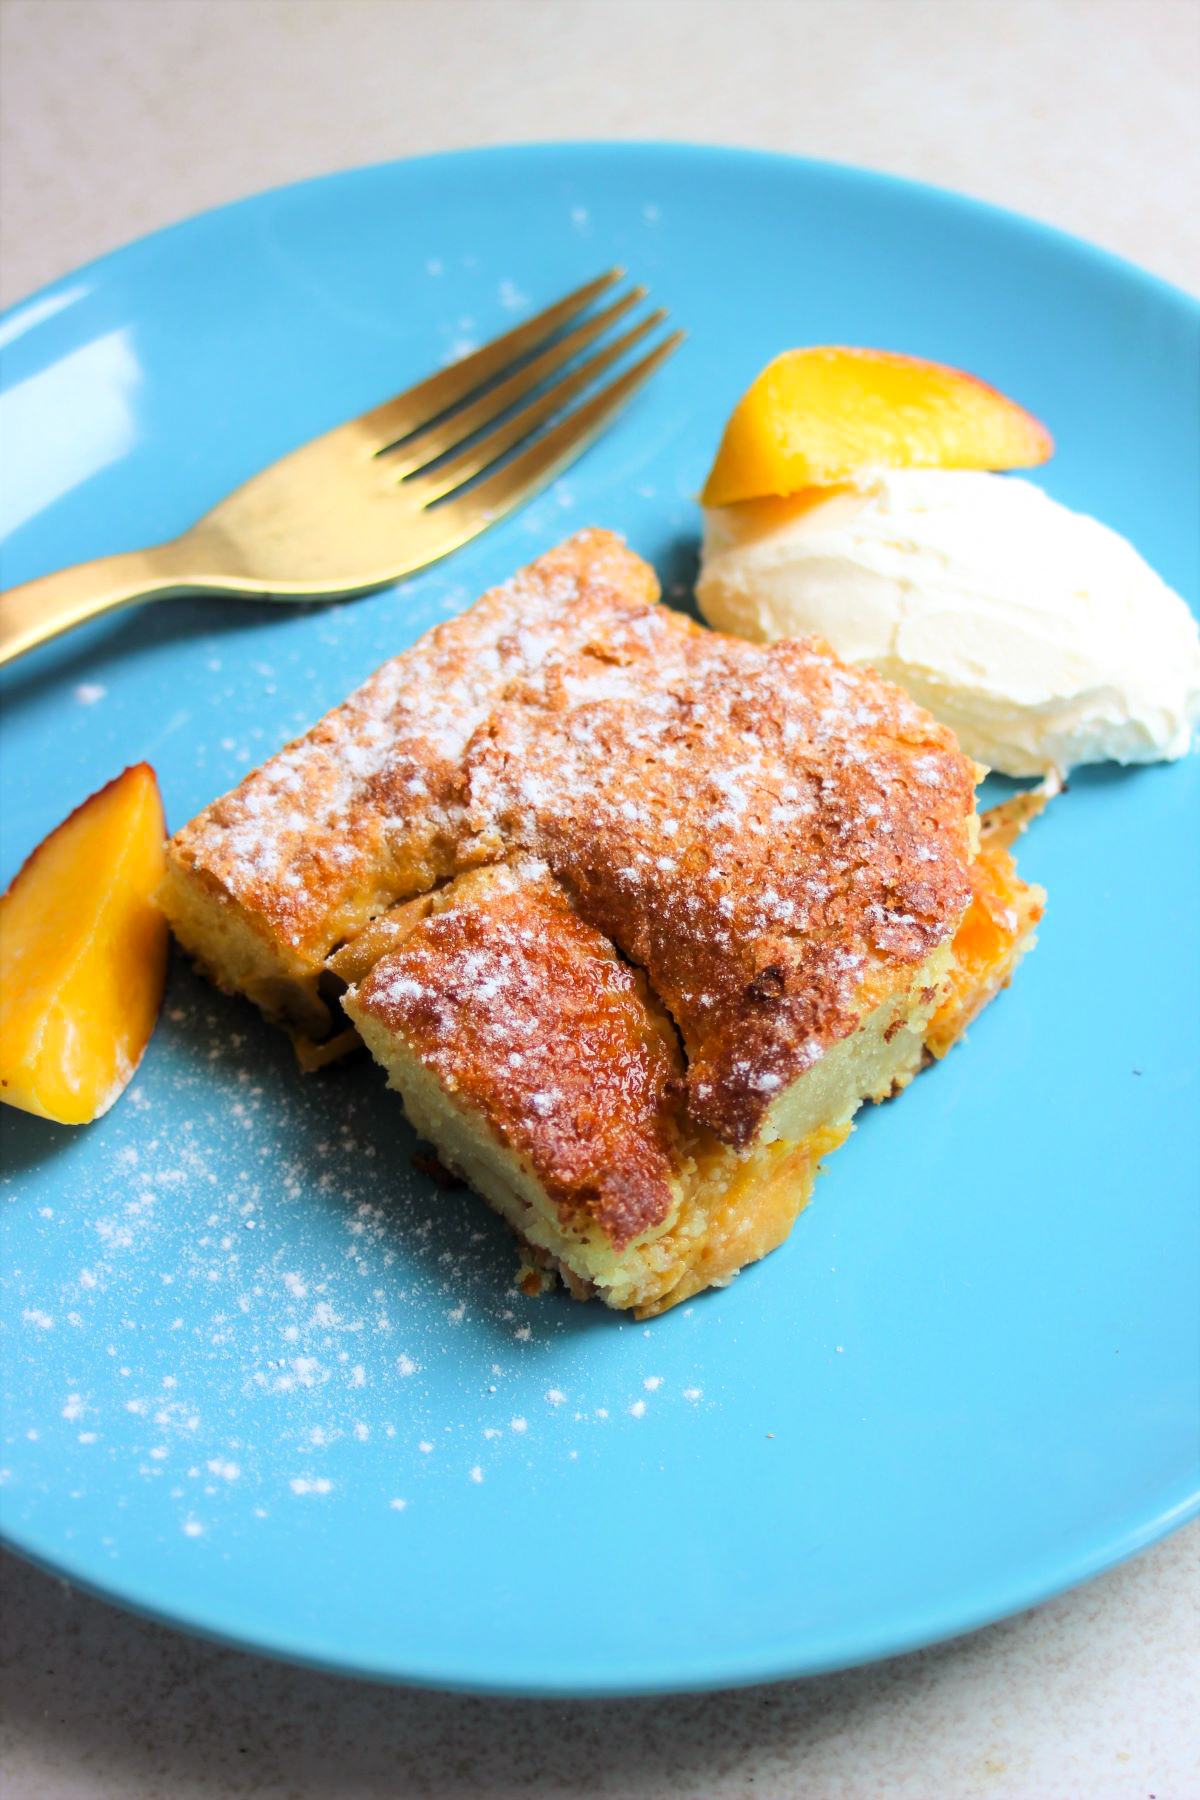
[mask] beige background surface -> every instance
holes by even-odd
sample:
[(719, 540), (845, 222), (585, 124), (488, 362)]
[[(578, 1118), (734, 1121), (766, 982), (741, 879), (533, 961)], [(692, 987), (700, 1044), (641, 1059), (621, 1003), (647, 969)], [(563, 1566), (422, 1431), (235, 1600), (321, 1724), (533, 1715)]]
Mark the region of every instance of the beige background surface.
[[(1200, 5), (1194, 0), (370, 0), (0, 0), (0, 289), (6, 302), (135, 235), (255, 189), (344, 166), (453, 145), (561, 135), (681, 137), (753, 144), (867, 164), (961, 188), (1084, 234), (1194, 290), (1200, 289)], [(496, 1702), (397, 1692), (274, 1665), (133, 1620), (16, 1562), (4, 1566), (5, 1714), (0, 1735), (5, 1800), (346, 1796), (586, 1796), (886, 1800), (1199, 1800), (1200, 1527), (1193, 1527), (1080, 1592), (958, 1643), (845, 1675), (722, 1696), (570, 1706)]]
[(1200, 289), (1200, 209), (1194, 201), (1200, 158), (1200, 9), (1194, 0), (5, 0), (0, 58), (2, 290), (5, 303), (117, 243), (243, 193), (348, 165), (463, 144), (577, 136), (674, 137), (745, 143), (860, 163), (946, 184), (1044, 218), (1113, 248), (1194, 290)]

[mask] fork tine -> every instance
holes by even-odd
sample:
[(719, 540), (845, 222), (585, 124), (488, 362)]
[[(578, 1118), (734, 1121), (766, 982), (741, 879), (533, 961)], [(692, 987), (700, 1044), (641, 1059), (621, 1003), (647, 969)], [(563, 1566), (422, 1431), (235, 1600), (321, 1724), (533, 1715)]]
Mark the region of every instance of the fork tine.
[(646, 295), (646, 287), (636, 286), (615, 301), (572, 328), (498, 384), (488, 388), (479, 399), (454, 410), (441, 425), (420, 430), (399, 446), (388, 447), (377, 454), (386, 458), (386, 471), (402, 478), (416, 473), (487, 427), (602, 334)]
[(534, 494), (581, 454), (644, 381), (683, 341), (685, 333), (678, 329), (594, 396), (539, 437), (522, 452), (458, 499), (450, 498), (432, 512), (425, 511), (426, 520), (445, 519), (446, 532), (435, 553), (440, 556), (461, 545)]
[(516, 414), (456, 454), (447, 458), (429, 473), (408, 478), (406, 485), (413, 500), (427, 505), (457, 489), (490, 466), (506, 452), (532, 436), (537, 427), (555, 415), (570, 400), (592, 384), (610, 366), (665, 319), (666, 312), (659, 309), (634, 325), (577, 367), (569, 371), (544, 392), (524, 403)]
[(504, 371), (514, 360), (531, 350), (575, 316), (625, 274), (623, 269), (615, 266), (531, 318), (447, 367), (363, 415), (355, 422), (357, 433), (372, 438), (376, 450), (387, 447), (418, 429)]

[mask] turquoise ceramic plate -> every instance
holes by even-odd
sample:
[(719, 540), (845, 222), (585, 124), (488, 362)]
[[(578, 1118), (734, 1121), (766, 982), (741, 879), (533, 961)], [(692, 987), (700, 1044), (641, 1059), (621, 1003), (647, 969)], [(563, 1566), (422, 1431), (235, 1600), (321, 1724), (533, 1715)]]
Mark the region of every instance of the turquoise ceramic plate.
[[(2, 1521), (12, 1544), (75, 1581), (182, 1626), (336, 1669), (479, 1690), (579, 1694), (745, 1682), (834, 1667), (919, 1645), (1028, 1605), (1125, 1557), (1189, 1514), (1200, 1490), (1200, 1220), (1196, 1118), (1200, 757), (1171, 767), (1086, 773), (1025, 842), (1024, 867), (1052, 896), (1039, 948), (969, 1040), (894, 1106), (868, 1110), (784, 1249), (731, 1285), (645, 1327), (566, 1300), (517, 1297), (507, 1234), (469, 1194), (440, 1192), (415, 1171), (399, 1104), (365, 1060), (302, 1082), (280, 1037), (176, 964), (159, 1030), (133, 1087), (104, 1121), (82, 1132), (5, 1118)], [(1179, 293), (1074, 241), (951, 196), (848, 170), (701, 148), (588, 145), (493, 150), (370, 169), (267, 194), (133, 245), (33, 298), (4, 322), (5, 582), (175, 532), (250, 472), (614, 261), (624, 261), (689, 330), (689, 342), (587, 458), (527, 511), (403, 588), (336, 608), (282, 610), (203, 602), (128, 612), (28, 658), (5, 681), (3, 875), (79, 800), (130, 761), (151, 759), (176, 826), (423, 630), (576, 525), (618, 527), (676, 585), (694, 568), (697, 491), (730, 403), (773, 351), (810, 340), (886, 345), (971, 368), (1030, 405), (1056, 433), (1048, 489), (1118, 527), (1195, 603), (1198, 579), (1197, 309)]]

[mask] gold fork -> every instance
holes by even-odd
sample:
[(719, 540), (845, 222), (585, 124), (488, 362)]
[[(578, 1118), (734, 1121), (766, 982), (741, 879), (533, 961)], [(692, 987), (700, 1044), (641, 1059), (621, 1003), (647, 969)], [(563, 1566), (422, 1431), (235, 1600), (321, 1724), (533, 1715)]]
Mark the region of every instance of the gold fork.
[(624, 274), (615, 267), (474, 352), (386, 402), (291, 452), (238, 488), (182, 536), (157, 545), (69, 567), (0, 593), (0, 664), (72, 627), (133, 601), (202, 593), (259, 599), (318, 600), (380, 587), (445, 556), (528, 499), (581, 453), (634, 391), (683, 339), (677, 330), (559, 420), (554, 416), (666, 318), (665, 310), (654, 311), (578, 362), (577, 356), (646, 295), (638, 286), (589, 315), (586, 309)]

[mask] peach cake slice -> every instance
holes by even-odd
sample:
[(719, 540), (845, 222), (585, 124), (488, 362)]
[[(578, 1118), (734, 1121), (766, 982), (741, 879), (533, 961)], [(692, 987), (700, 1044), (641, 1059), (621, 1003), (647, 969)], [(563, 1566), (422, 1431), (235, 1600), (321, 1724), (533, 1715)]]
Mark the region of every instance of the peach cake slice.
[(946, 728), (870, 671), (845, 667), (816, 639), (759, 645), (709, 631), (659, 604), (653, 572), (609, 533), (588, 530), (567, 541), (379, 670), (347, 701), (172, 839), (161, 903), (182, 943), (221, 987), (243, 992), (289, 1029), (310, 1064), (338, 1053), (360, 1035), (399, 1091), (413, 1125), (514, 1226), (532, 1264), (559, 1272), (571, 1291), (649, 1316), (731, 1275), (781, 1242), (809, 1196), (820, 1158), (845, 1138), (859, 1103), (896, 1093), (931, 1055), (941, 1055), (1011, 971), (1032, 936), (1043, 898), (1016, 875), (1004, 827), (979, 835), (973, 767)]

